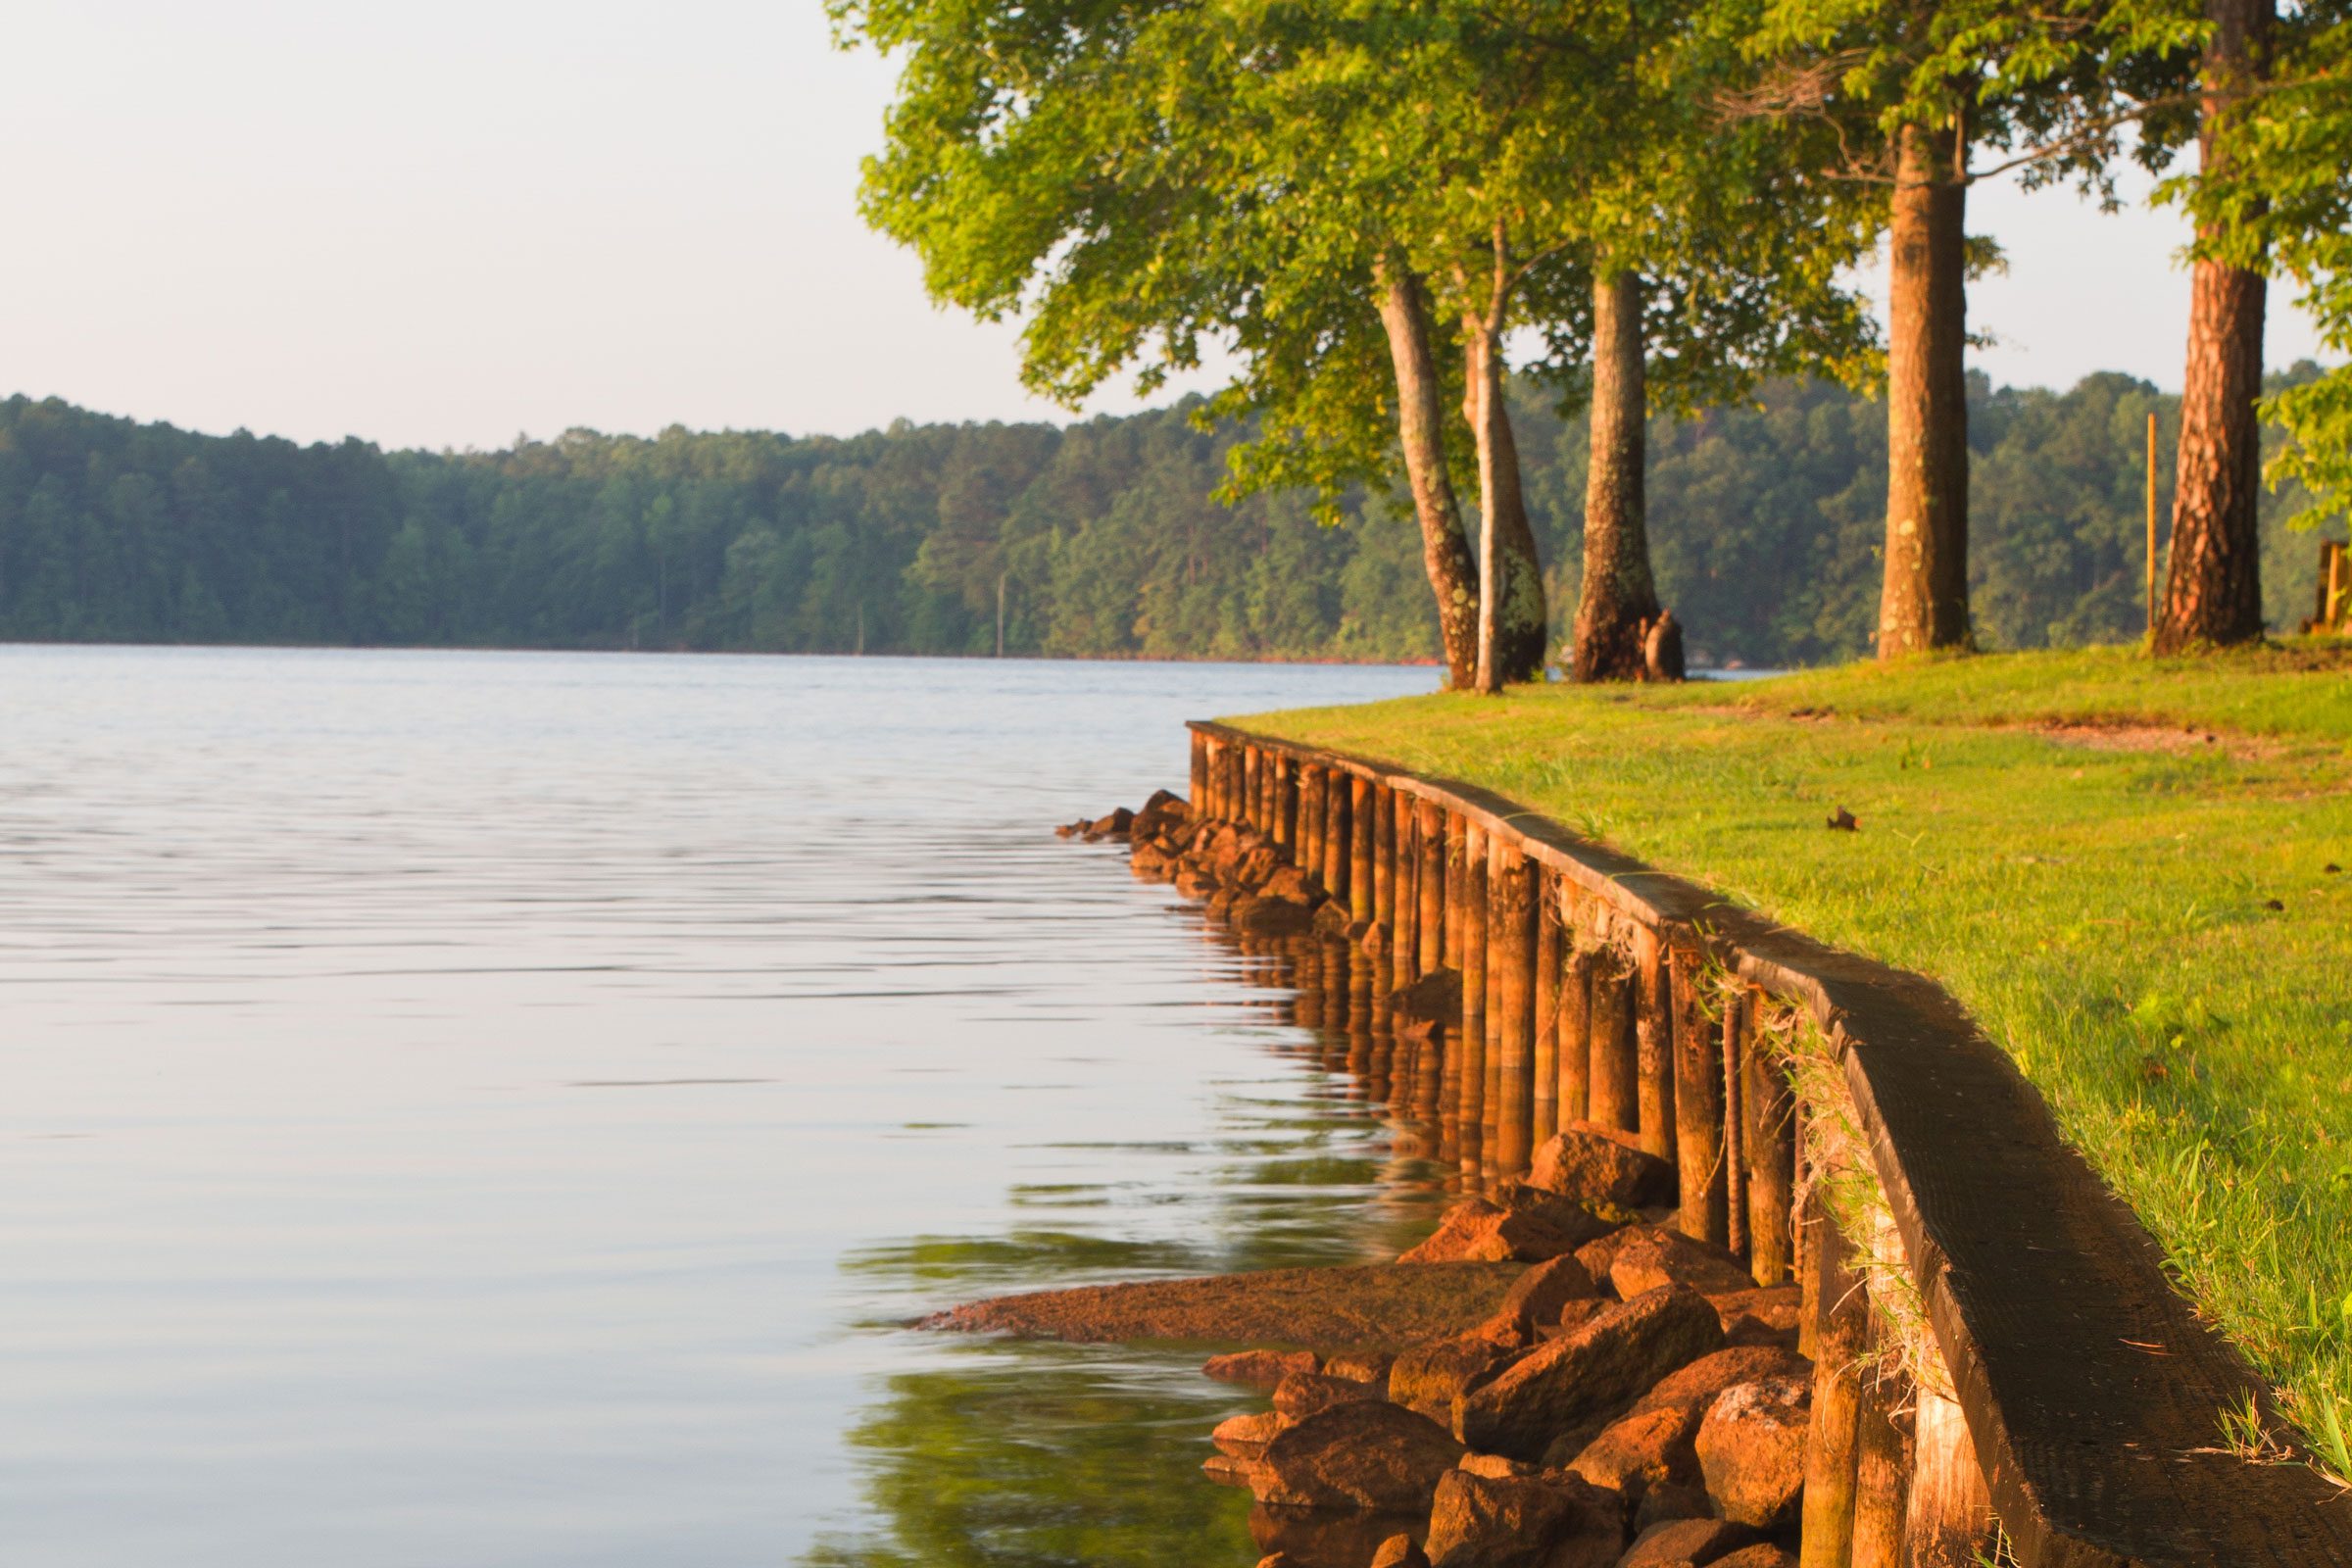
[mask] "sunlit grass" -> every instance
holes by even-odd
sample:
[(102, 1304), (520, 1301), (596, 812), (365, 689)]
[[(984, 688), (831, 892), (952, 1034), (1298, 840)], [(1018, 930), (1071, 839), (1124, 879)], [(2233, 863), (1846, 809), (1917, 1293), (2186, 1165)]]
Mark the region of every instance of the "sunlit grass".
[[(2341, 1433), (2352, 1426), (2352, 661), (2343, 649), (2301, 644), (2255, 654), (2155, 663), (2124, 649), (1937, 661), (1889, 671), (1860, 665), (1749, 683), (1609, 689), (1525, 688), (1494, 700), (1451, 695), (1250, 718), (1250, 726), (1482, 784), (1829, 941), (1936, 977), (1961, 998), (2046, 1095), (2066, 1131), (2164, 1243), (2183, 1286), (2278, 1385), (2326, 1463), (2344, 1469)], [(1860, 833), (1828, 832), (1825, 818), (1840, 806), (1861, 819)], [(2051, 722), (2130, 730), (2090, 738), (2045, 732)]]

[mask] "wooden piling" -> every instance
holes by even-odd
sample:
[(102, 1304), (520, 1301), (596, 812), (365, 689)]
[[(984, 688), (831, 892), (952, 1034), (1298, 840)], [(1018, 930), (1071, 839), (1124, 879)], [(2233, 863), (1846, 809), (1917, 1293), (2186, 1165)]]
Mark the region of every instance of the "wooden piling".
[(1371, 856), (1372, 920), (1386, 941), (1395, 938), (1396, 908), (1396, 852), (1395, 792), (1385, 784), (1373, 782), (1368, 785), (1372, 838)]
[(1266, 824), (1261, 792), (1261, 778), (1264, 762), (1260, 747), (1246, 744), (1243, 748), (1243, 817), (1246, 824), (1262, 830)]
[(1375, 917), (1376, 894), (1375, 850), (1376, 827), (1372, 781), (1367, 778), (1351, 775), (1348, 780), (1349, 804), (1348, 818), (1350, 838), (1349, 904), (1352, 923), (1368, 928)]
[(1730, 1250), (1744, 1256), (1749, 1252), (1745, 1145), (1743, 1022), (1746, 1009), (1744, 993), (1735, 992), (1724, 997), (1720, 1032), (1720, 1061), (1723, 1102), (1724, 1169), (1727, 1186), (1726, 1200)]
[(1559, 1128), (1559, 1020), (1565, 962), (1558, 905), (1559, 885), (1549, 868), (1534, 867), (1535, 930), (1531, 1118), (1530, 1147), (1542, 1147)]
[[(1592, 995), (1597, 965), (1592, 953), (1569, 951), (1564, 956), (1557, 1028), (1558, 1114), (1560, 1126), (1590, 1117), (1592, 1054)], [(1572, 928), (1562, 920), (1563, 949), (1569, 949), (1575, 940)]]
[(1483, 1139), (1487, 1113), (1487, 1002), (1488, 911), (1486, 836), (1482, 828), (1456, 824), (1461, 829), (1459, 871), (1456, 881), (1459, 905), (1448, 904), (1448, 932), (1458, 923), (1452, 917), (1458, 907), (1461, 988), (1460, 1071), (1460, 1131), (1464, 1173), (1475, 1174), (1486, 1152)]
[(1538, 1080), (1536, 1052), (1540, 935), (1537, 869), (1520, 851), (1506, 844), (1499, 857), (1500, 884), (1494, 903), (1497, 929), (1494, 933), (1497, 1058), (1496, 1170), (1510, 1175), (1527, 1168), (1535, 1135), (1535, 1100)]
[(1350, 906), (1352, 890), (1352, 848), (1350, 775), (1337, 768), (1326, 770), (1323, 816), (1324, 842), (1321, 858), (1326, 890), (1343, 908)]
[(1914, 1445), (1903, 1533), (1904, 1568), (1973, 1568), (1989, 1559), (1996, 1536), (1988, 1489), (1977, 1458), (1961, 1406), (1948, 1395), (1928, 1386), (1924, 1379), (1915, 1391), (1913, 1421)]
[(1868, 1311), (1850, 1246), (1826, 1215), (1814, 1217), (1807, 1237), (1817, 1288), (1813, 1298), (1814, 1382), (1800, 1525), (1799, 1568), (1850, 1568), (1854, 1522), (1861, 1358), (1867, 1343)]
[(1670, 969), (1663, 944), (1655, 930), (1637, 924), (1633, 931), (1637, 1045), (1638, 1139), (1641, 1149), (1679, 1168), (1676, 1134), (1676, 1053)]
[(1463, 947), (1466, 915), (1464, 894), (1467, 825), (1459, 815), (1447, 811), (1445, 825), (1446, 841), (1445, 863), (1446, 919), (1444, 946), (1446, 964), (1466, 974)]
[(1315, 763), (1302, 763), (1300, 774), (1299, 807), (1298, 825), (1298, 844), (1293, 858), (1295, 863), (1311, 878), (1320, 879), (1321, 819), (1324, 769)]
[(1693, 948), (1675, 948), (1668, 953), (1673, 1066), (1673, 1111), (1680, 1209), (1677, 1225), (1687, 1236), (1718, 1246), (1729, 1246), (1723, 1057), (1718, 1024), (1707, 1012), (1704, 955)]
[(1445, 965), (1447, 899), (1446, 872), (1447, 851), (1445, 815), (1436, 804), (1424, 801), (1416, 803), (1416, 837), (1419, 854), (1418, 889), (1419, 910), (1419, 938), (1418, 972), (1426, 975)]
[(1774, 1037), (1759, 1025), (1755, 999), (1744, 1008), (1743, 1064), (1749, 1256), (1752, 1276), (1760, 1287), (1779, 1285), (1790, 1277), (1794, 1259), (1792, 1209), (1796, 1183), (1796, 1104)]
[(1592, 976), (1589, 1120), (1601, 1127), (1635, 1133), (1639, 1126), (1639, 1057), (1635, 972), (1614, 952), (1602, 955)]
[(1293, 852), (1295, 844), (1296, 808), (1296, 761), (1287, 754), (1276, 754), (1273, 764), (1273, 784), (1270, 833), (1275, 844), (1287, 857)]
[(1391, 950), (1392, 991), (1409, 986), (1418, 974), (1420, 932), (1419, 858), (1416, 803), (1409, 797), (1392, 791), (1395, 861)]
[(1191, 733), (1190, 767), (1190, 792), (1189, 805), (1197, 817), (1204, 814), (1207, 802), (1207, 763), (1209, 744), (1207, 738), (1197, 730)]
[(1875, 1366), (1867, 1370), (1860, 1384), (1856, 1422), (1856, 1453), (1850, 1568), (1902, 1568), (1904, 1561), (1905, 1515), (1912, 1452), (1909, 1411), (1904, 1409), (1904, 1384)]

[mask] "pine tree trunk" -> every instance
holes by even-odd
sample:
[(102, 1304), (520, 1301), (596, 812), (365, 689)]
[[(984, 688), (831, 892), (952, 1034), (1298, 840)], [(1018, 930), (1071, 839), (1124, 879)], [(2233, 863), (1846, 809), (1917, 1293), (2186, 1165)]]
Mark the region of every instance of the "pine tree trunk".
[(1900, 133), (1891, 217), (1888, 364), (1888, 486), (1885, 571), (1877, 652), (1883, 661), (1933, 650), (1965, 648), (1970, 640), (1967, 561), (1968, 450), (1965, 368), (1965, 186), (1959, 179), (1961, 145), (1957, 130), (1905, 126)]
[[(2191, 313), (2182, 401), (2170, 564), (2154, 640), (2157, 653), (2257, 640), (2264, 631), (2259, 571), (2259, 424), (2254, 405), (2261, 385), (2267, 289), (2262, 273), (2201, 257), (2193, 265)], [(2231, 97), (2259, 75), (2275, 15), (2275, 0), (2208, 0), (2207, 15), (2217, 27), (2204, 55), (2200, 167), (2208, 176), (2228, 173), (2228, 150), (2220, 144)], [(2223, 237), (2214, 224), (2200, 224), (2200, 241)]]
[(1479, 656), (1476, 686), (1481, 692), (1495, 693), (1504, 684), (1540, 677), (1548, 633), (1545, 597), (1536, 544), (1524, 502), (1519, 462), (1504, 398), (1504, 362), (1497, 329), (1473, 315), (1464, 320), (1466, 367), (1465, 415), (1472, 430), (1478, 456), (1481, 506)]
[(1467, 690), (1475, 681), (1478, 633), (1478, 579), (1447, 468), (1444, 447), (1442, 385), (1431, 349), (1426, 300), (1418, 278), (1403, 267), (1384, 262), (1378, 270), (1380, 311), (1390, 346), (1397, 394), (1399, 434), (1410, 491), (1422, 536), (1425, 566), (1437, 604), (1449, 689)]
[(1572, 667), (1578, 681), (1636, 680), (1645, 671), (1643, 622), (1659, 612), (1646, 540), (1644, 491), (1646, 401), (1641, 281), (1636, 274), (1623, 272), (1595, 281), (1589, 479), (1586, 493), (1583, 584), (1574, 625)]

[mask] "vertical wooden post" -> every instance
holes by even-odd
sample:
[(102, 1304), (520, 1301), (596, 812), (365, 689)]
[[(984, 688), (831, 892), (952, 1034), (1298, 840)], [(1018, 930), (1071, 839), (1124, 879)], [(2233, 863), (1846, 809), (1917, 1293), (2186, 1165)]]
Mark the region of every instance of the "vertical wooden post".
[(1229, 743), (1220, 747), (1223, 758), (1220, 787), (1221, 819), (1237, 824), (1241, 822), (1242, 777), (1242, 754), (1239, 745)]
[(1558, 905), (1559, 889), (1555, 874), (1545, 866), (1534, 871), (1535, 930), (1532, 1063), (1531, 1148), (1542, 1146), (1557, 1132), (1559, 1125), (1559, 1025), (1565, 963)]
[(1392, 789), (1395, 858), (1392, 950), (1392, 990), (1399, 990), (1410, 985), (1418, 973), (1420, 931), (1419, 854), (1417, 828), (1418, 812), (1414, 799)]
[(1922, 1382), (1915, 1391), (1913, 1458), (1904, 1528), (1903, 1557), (1905, 1568), (1972, 1568), (1988, 1557), (1995, 1538), (1988, 1489), (1977, 1458), (1963, 1413), (1955, 1399)]
[(1416, 803), (1418, 848), (1419, 948), (1418, 968), (1421, 975), (1433, 972), (1446, 963), (1446, 932), (1447, 905), (1447, 848), (1445, 815), (1435, 804), (1422, 800)]
[(1488, 936), (1487, 856), (1484, 832), (1457, 819), (1451, 825), (1459, 834), (1460, 860), (1456, 883), (1458, 906), (1449, 901), (1448, 923), (1449, 935), (1457, 924), (1452, 915), (1458, 907), (1462, 1011), (1460, 1037), (1460, 1135), (1463, 1170), (1474, 1174), (1483, 1155), (1488, 1054), (1486, 1025)]
[(1196, 819), (1204, 813), (1206, 805), (1207, 762), (1208, 749), (1206, 737), (1195, 730), (1190, 735), (1190, 794), (1189, 805)]
[(1288, 857), (1294, 846), (1295, 809), (1294, 761), (1287, 753), (1278, 753), (1272, 760), (1271, 810), (1268, 831), (1273, 843)]
[(1592, 973), (1589, 1119), (1597, 1126), (1631, 1132), (1639, 1127), (1639, 1058), (1635, 971), (1611, 953)]
[[(1596, 961), (1591, 953), (1567, 952), (1564, 956), (1557, 1033), (1558, 1089), (1558, 1122), (1563, 1129), (1571, 1122), (1590, 1118), (1592, 1054), (1592, 995), (1595, 984)], [(1562, 920), (1562, 949), (1571, 947), (1574, 931)]]
[(1528, 1167), (1533, 1138), (1538, 936), (1537, 869), (1516, 847), (1504, 843), (1496, 858), (1500, 885), (1494, 889), (1494, 969), (1495, 973), (1496, 1094), (1496, 1171), (1511, 1175)]
[(1676, 1143), (1676, 1058), (1671, 979), (1665, 950), (1657, 932), (1644, 925), (1634, 926), (1635, 998), (1638, 1057), (1638, 1139), (1641, 1149), (1679, 1167)]
[(1466, 824), (1457, 814), (1447, 811), (1446, 819), (1446, 850), (1445, 858), (1446, 925), (1445, 935), (1446, 962), (1466, 976), (1463, 939), (1467, 915), (1463, 889), (1466, 850)]
[(1743, 991), (1726, 995), (1720, 1031), (1723, 1108), (1724, 1164), (1730, 1250), (1742, 1256), (1749, 1253), (1748, 1234), (1744, 1092), (1744, 1035), (1745, 998)]
[(1677, 1226), (1689, 1237), (1718, 1246), (1729, 1244), (1723, 1071), (1719, 1029), (1707, 1015), (1703, 991), (1704, 956), (1693, 948), (1677, 948), (1668, 953), (1673, 1064), (1673, 1112), (1680, 1210)]
[(1812, 1273), (1818, 1283), (1813, 1301), (1814, 1384), (1802, 1502), (1799, 1568), (1850, 1568), (1853, 1538), (1860, 1386), (1859, 1364), (1867, 1340), (1867, 1307), (1847, 1243), (1826, 1215), (1815, 1215), (1807, 1239), (1813, 1257)]
[(1369, 804), (1372, 837), (1371, 859), (1371, 921), (1380, 929), (1384, 941), (1394, 941), (1396, 912), (1396, 878), (1397, 846), (1394, 791), (1384, 782), (1369, 783)]
[(1265, 825), (1261, 788), (1261, 775), (1264, 765), (1264, 757), (1258, 745), (1246, 743), (1243, 748), (1243, 819), (1250, 827), (1262, 829)]
[(1376, 876), (1374, 864), (1376, 827), (1372, 781), (1367, 778), (1350, 774), (1348, 781), (1348, 796), (1349, 858), (1348, 896), (1351, 923), (1368, 928), (1373, 920), (1376, 901)]
[(1352, 886), (1352, 843), (1350, 776), (1339, 768), (1326, 769), (1324, 817), (1323, 877), (1327, 892), (1345, 908), (1351, 906)]
[(1793, 1214), (1796, 1169), (1796, 1105), (1786, 1073), (1769, 1033), (1757, 1026), (1757, 999), (1751, 998), (1745, 1008), (1744, 1058), (1747, 1167), (1749, 1209), (1748, 1232), (1751, 1275), (1761, 1287), (1781, 1284), (1790, 1275), (1794, 1258)]
[(1258, 783), (1255, 793), (1258, 805), (1260, 830), (1270, 838), (1275, 834), (1277, 804), (1279, 800), (1278, 777), (1278, 754), (1267, 748), (1261, 758)]
[(1882, 1376), (1865, 1375), (1860, 1386), (1856, 1425), (1856, 1468), (1850, 1568), (1903, 1568), (1906, 1499), (1912, 1458), (1909, 1416), (1900, 1412), (1901, 1388)]
[(1311, 877), (1320, 878), (1321, 819), (1324, 802), (1324, 771), (1320, 765), (1309, 762), (1301, 762), (1300, 804), (1298, 830), (1299, 842), (1294, 861)]

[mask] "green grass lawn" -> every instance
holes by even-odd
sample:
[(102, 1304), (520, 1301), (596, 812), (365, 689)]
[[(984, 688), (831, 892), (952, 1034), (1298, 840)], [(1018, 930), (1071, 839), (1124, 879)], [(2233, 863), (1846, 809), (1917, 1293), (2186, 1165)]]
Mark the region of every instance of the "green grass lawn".
[[(1240, 718), (1238, 724), (1484, 785), (1832, 943), (1936, 977), (1964, 1001), (2050, 1101), (2064, 1128), (2165, 1244), (2183, 1286), (2278, 1384), (2329, 1469), (2352, 1476), (2352, 648), (2298, 643), (2258, 653), (2157, 662), (2124, 649), (1976, 657), (1886, 670), (1857, 665), (1752, 682), (1624, 688), (1527, 687), (1491, 699), (1454, 695)], [(1861, 821), (1858, 834), (1829, 832), (1825, 818), (1842, 807)]]

